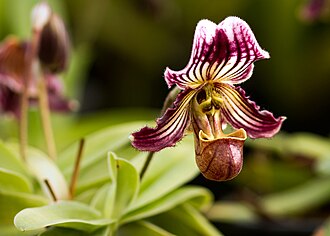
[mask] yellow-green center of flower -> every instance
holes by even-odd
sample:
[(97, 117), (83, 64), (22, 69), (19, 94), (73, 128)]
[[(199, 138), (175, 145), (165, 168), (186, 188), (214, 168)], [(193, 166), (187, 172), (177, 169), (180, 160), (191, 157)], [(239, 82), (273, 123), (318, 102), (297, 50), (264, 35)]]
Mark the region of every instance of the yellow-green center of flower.
[(199, 91), (196, 98), (200, 108), (202, 112), (206, 114), (207, 115), (211, 115), (213, 116), (217, 110), (219, 110), (223, 101), (219, 92), (219, 89), (215, 87), (212, 83), (208, 83)]
[(209, 140), (213, 140), (224, 136), (222, 129), (220, 109), (223, 105), (223, 100), (220, 93), (219, 88), (215, 87), (213, 83), (209, 83), (202, 87), (196, 95), (193, 101), (192, 112), (194, 119), (193, 126), (195, 126), (195, 132), (203, 131), (203, 138)]

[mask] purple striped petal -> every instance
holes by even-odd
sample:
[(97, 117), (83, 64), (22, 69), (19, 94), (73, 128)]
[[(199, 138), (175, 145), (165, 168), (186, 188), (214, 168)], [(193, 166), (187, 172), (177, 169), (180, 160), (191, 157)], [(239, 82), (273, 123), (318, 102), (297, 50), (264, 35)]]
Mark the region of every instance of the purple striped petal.
[(196, 91), (187, 89), (189, 90), (182, 91), (177, 97), (172, 108), (168, 108), (165, 112), (163, 116), (156, 121), (157, 125), (155, 128), (145, 127), (139, 131), (132, 134), (132, 145), (136, 148), (141, 151), (147, 151), (156, 152), (161, 150), (164, 148), (173, 146), (179, 141), (183, 138), (186, 129), (190, 122), (190, 103), (193, 96), (195, 95)]
[(253, 70), (253, 62), (260, 59), (269, 58), (269, 54), (260, 47), (252, 31), (246, 22), (237, 17), (228, 17), (218, 25), (208, 20), (201, 20), (198, 24), (196, 28), (191, 57), (189, 63), (183, 70), (175, 71), (167, 68), (165, 72), (165, 79), (169, 87), (174, 84), (183, 89), (188, 87), (193, 89), (198, 87), (206, 81), (211, 80), (225, 81), (232, 84), (240, 83), (250, 78)]
[(246, 97), (244, 90), (239, 87), (235, 88), (229, 85), (222, 84), (218, 84), (218, 88), (219, 88), (223, 96), (224, 100), (224, 104), (221, 109), (223, 115), (227, 122), (237, 129), (242, 128), (246, 131), (249, 137), (254, 138), (265, 138), (271, 137), (277, 133), (280, 130), (282, 123), (286, 118), (284, 117), (275, 118), (271, 112), (264, 110), (260, 111), (260, 107)]

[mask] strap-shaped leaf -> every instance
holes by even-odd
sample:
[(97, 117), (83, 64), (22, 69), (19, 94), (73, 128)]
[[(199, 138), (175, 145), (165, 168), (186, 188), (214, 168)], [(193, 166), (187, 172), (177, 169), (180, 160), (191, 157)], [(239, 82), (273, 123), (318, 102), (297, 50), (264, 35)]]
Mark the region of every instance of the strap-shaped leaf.
[[(80, 176), (83, 176), (86, 168), (88, 169), (90, 165), (101, 160), (105, 156), (108, 151), (115, 151), (120, 148), (126, 144), (129, 144), (129, 140), (128, 138), (131, 132), (138, 129), (144, 123), (138, 122), (131, 122), (118, 125), (112, 126), (91, 134), (85, 137), (85, 146), (81, 163), (80, 168)], [(67, 178), (71, 177), (72, 172), (72, 168), (77, 154), (78, 146), (78, 142), (71, 145), (60, 154), (58, 160), (58, 165), (59, 167)]]
[(13, 224), (13, 220), (16, 214), (23, 209), (29, 207), (36, 207), (44, 205), (48, 203), (48, 199), (35, 195), (29, 193), (0, 190), (0, 234), (5, 235), (19, 235), (20, 230), (19, 232)]
[[(32, 174), (37, 178), (40, 183), (42, 187), (46, 188), (44, 181), (47, 180), (49, 183), (57, 199), (70, 199), (69, 192), (67, 183), (64, 177), (61, 172), (56, 165), (56, 163), (51, 160), (46, 154), (37, 149), (31, 147), (28, 149), (26, 162)], [(45, 193), (50, 191), (45, 189)]]
[(57, 226), (76, 229), (91, 232), (99, 228), (103, 227), (112, 223), (111, 220), (102, 218), (100, 212), (89, 206), (78, 202), (70, 201), (60, 201), (53, 204), (41, 207), (33, 208), (28, 208), (21, 211), (15, 216), (14, 221), (15, 226), (19, 229), (23, 231), (35, 230), (42, 229), (49, 226)]
[[(136, 200), (130, 208), (132, 210), (143, 206), (158, 199), (191, 180), (198, 175), (199, 171), (195, 163), (195, 157), (192, 137), (185, 137), (183, 141), (174, 148), (165, 149), (160, 152), (155, 154), (143, 178), (138, 196)], [(146, 154), (136, 156), (132, 161), (137, 168), (141, 168), (146, 158)]]
[(124, 211), (126, 211), (128, 207), (135, 198), (138, 192), (139, 188), (139, 176), (137, 171), (131, 163), (124, 159), (116, 157), (116, 155), (112, 153), (109, 153), (108, 158), (108, 173), (110, 181), (96, 192), (91, 204), (101, 211), (103, 211), (106, 218), (114, 219), (118, 219), (122, 216)]
[(24, 192), (31, 193), (32, 191), (32, 185), (26, 177), (19, 173), (6, 169), (0, 167), (0, 189), (2, 190), (11, 191)]
[(138, 222), (133, 222), (125, 225), (118, 230), (118, 235), (121, 236), (129, 235), (140, 236), (173, 236), (173, 234), (172, 234), (158, 226), (147, 221), (136, 221)]
[(16, 154), (9, 145), (1, 141), (0, 142), (0, 157), (1, 161), (0, 163), (0, 167), (17, 172), (23, 174), (27, 174), (26, 169), (22, 161), (19, 157), (19, 155), (16, 155)]
[(149, 204), (134, 210), (131, 210), (126, 213), (122, 219), (122, 223), (132, 222), (133, 221), (142, 219), (162, 213), (171, 209), (185, 202), (190, 202), (199, 208), (210, 204), (212, 198), (210, 192), (203, 188), (199, 187), (182, 187), (160, 198)]
[[(109, 153), (108, 159), (109, 173), (110, 177), (112, 180), (111, 184), (115, 187), (110, 189), (106, 200), (105, 211), (105, 215), (110, 215), (111, 219), (119, 219), (127, 209), (128, 207), (135, 198), (139, 190), (139, 185), (140, 183), (138, 171), (136, 169), (130, 162), (124, 159), (116, 157), (114, 153)], [(113, 191), (115, 188), (115, 194)]]

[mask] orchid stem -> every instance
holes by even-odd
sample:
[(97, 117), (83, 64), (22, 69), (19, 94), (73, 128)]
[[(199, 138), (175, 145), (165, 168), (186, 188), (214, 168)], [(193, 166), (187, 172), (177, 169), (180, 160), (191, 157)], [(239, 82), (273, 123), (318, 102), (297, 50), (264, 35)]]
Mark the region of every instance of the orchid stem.
[(56, 152), (56, 147), (51, 122), (49, 106), (48, 99), (47, 91), (46, 82), (45, 78), (41, 78), (39, 81), (39, 104), (42, 123), (45, 138), (49, 157), (54, 160), (55, 160), (57, 155)]
[(147, 156), (142, 169), (140, 173), (140, 179), (141, 181), (148, 167), (149, 166), (153, 156), (155, 152), (149, 152)]
[(71, 180), (69, 188), (71, 198), (73, 198), (75, 190), (78, 177), (79, 173), (79, 169), (82, 156), (84, 146), (85, 142), (85, 140), (83, 139), (81, 139), (79, 145), (77, 156), (75, 162), (74, 168)]

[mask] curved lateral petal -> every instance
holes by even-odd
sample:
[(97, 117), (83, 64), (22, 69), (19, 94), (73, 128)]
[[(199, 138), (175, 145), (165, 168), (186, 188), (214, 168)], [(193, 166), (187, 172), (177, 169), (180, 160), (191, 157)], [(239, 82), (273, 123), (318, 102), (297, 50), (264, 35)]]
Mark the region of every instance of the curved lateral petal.
[(247, 133), (249, 137), (254, 138), (266, 138), (271, 137), (279, 131), (283, 121), (287, 118), (284, 117), (275, 118), (271, 112), (264, 110), (260, 111), (260, 107), (246, 97), (244, 90), (239, 87), (235, 88), (228, 85), (220, 84), (218, 86), (219, 90), (220, 89), (224, 99), (224, 104), (221, 109), (225, 119), (230, 124), (236, 129), (243, 128)]
[(165, 79), (169, 87), (176, 83), (180, 88), (196, 88), (208, 80), (220, 80), (229, 82), (233, 84), (240, 83), (250, 78), (253, 70), (253, 62), (260, 59), (269, 58), (269, 54), (260, 47), (252, 31), (246, 22), (237, 17), (228, 17), (218, 25), (208, 20), (201, 20), (198, 24), (195, 32), (192, 52), (189, 63), (183, 70), (175, 71), (167, 68), (165, 72)]
[(28, 45), (28, 43), (20, 43), (17, 38), (12, 37), (8, 37), (0, 46), (0, 84), (7, 87), (16, 92), (20, 92), (23, 87), (23, 79), (24, 73), (26, 69), (25, 56)]
[(195, 95), (196, 91), (192, 90), (185, 90), (178, 95), (174, 103), (174, 108), (168, 108), (163, 116), (156, 121), (157, 125), (156, 128), (145, 127), (138, 131), (132, 134), (132, 145), (136, 148), (142, 151), (148, 151), (155, 152), (159, 151), (164, 148), (174, 146), (177, 142), (181, 140), (184, 135), (186, 128), (190, 122), (190, 114), (189, 116), (190, 109), (189, 105), (192, 98)]

